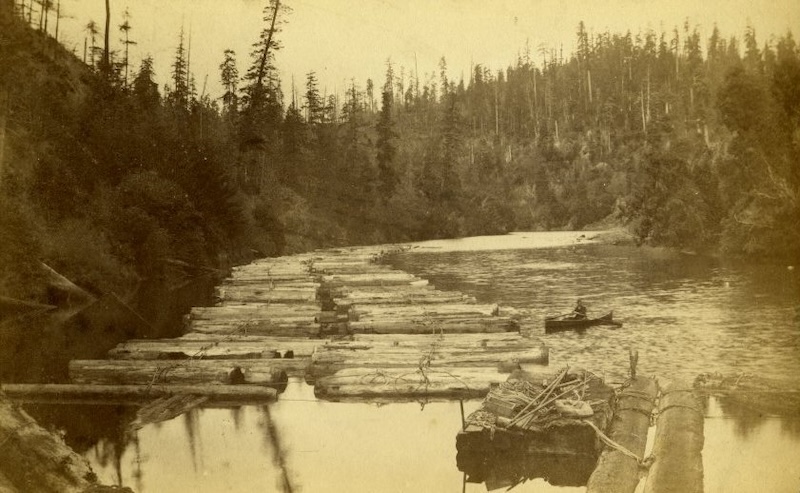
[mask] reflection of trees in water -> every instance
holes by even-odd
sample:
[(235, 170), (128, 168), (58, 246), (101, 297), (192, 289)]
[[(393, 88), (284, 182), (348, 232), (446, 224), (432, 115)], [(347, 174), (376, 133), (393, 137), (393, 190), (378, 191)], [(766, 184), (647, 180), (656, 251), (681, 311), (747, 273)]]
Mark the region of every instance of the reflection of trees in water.
[(242, 407), (235, 407), (230, 409), (231, 419), (234, 425), (234, 429), (240, 432), (243, 424), (243, 416)]
[(202, 461), (202, 453), (199, 452), (202, 445), (200, 441), (201, 436), (199, 430), (198, 409), (193, 409), (183, 413), (183, 422), (188, 442), (192, 462), (193, 470), (196, 473), (202, 465), (197, 463)]
[(265, 443), (272, 449), (273, 463), (281, 470), (279, 489), (285, 493), (293, 493), (295, 490), (291, 480), (287, 460), (288, 452), (283, 449), (277, 429), (271, 415), (270, 406), (266, 405), (261, 408), (263, 412), (263, 423), (265, 427)]
[(37, 404), (24, 407), (39, 423), (47, 424), (48, 428), (63, 431), (67, 445), (77, 452), (82, 454), (91, 449), (101, 442), (115, 444), (122, 453), (132, 437), (127, 436), (126, 429), (136, 416), (137, 407), (129, 406), (95, 405), (71, 405)]

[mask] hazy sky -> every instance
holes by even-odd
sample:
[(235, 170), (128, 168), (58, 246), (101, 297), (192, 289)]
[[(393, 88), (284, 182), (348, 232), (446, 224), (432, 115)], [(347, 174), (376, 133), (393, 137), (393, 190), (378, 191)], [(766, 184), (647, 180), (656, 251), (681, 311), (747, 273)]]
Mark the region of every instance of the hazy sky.
[[(322, 89), (341, 92), (352, 77), (363, 88), (368, 77), (382, 85), (387, 57), (397, 66), (404, 66), (407, 73), (417, 67), (422, 75), (437, 70), (439, 58), (446, 56), (451, 78), (467, 77), (472, 63), (480, 63), (499, 70), (512, 63), (528, 41), (535, 54), (541, 44), (563, 48), (566, 57), (574, 49), (576, 26), (582, 19), (590, 31), (639, 32), (649, 28), (670, 31), (687, 19), (707, 38), (715, 22), (726, 36), (741, 36), (748, 22), (755, 28), (760, 44), (777, 34), (800, 31), (800, 0), (363, 0), (283, 0), (292, 9), (280, 38), (284, 47), (276, 56), (288, 98), (292, 76), (301, 93), (307, 71), (316, 70)], [(218, 97), (220, 90), (218, 69), (225, 48), (235, 49), (242, 75), (250, 63), (250, 48), (263, 26), (261, 13), (267, 0), (128, 0), (112, 0), (112, 48), (121, 48), (119, 27), (124, 9), (130, 9), (131, 38), (139, 43), (131, 48), (131, 58), (136, 67), (143, 55), (152, 54), (161, 85), (167, 80), (181, 25), (191, 37), (191, 66), (200, 92), (207, 77), (207, 92)], [(91, 19), (104, 24), (104, 0), (61, 0), (66, 16), (61, 28), (61, 40), (82, 55), (86, 24)]]

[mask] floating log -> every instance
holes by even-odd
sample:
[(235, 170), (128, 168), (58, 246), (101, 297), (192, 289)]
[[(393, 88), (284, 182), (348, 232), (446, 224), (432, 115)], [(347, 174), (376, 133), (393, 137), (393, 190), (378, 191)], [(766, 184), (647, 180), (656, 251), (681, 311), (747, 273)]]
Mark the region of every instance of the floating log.
[(270, 360), (244, 359), (242, 360), (188, 360), (165, 362), (126, 360), (74, 360), (69, 363), (69, 375), (73, 383), (108, 385), (191, 384), (258, 384), (280, 389), (285, 388), (288, 380), (287, 372), (278, 366), (282, 362), (287, 361), (295, 366), (297, 361), (280, 359)]
[[(645, 452), (648, 429), (650, 425), (650, 415), (654, 406), (657, 393), (657, 385), (655, 380), (638, 376), (618, 394), (615, 405), (615, 409), (608, 433), (609, 438), (642, 459)], [(640, 467), (636, 460), (617, 449), (606, 447), (601, 454), (596, 467), (588, 481), (586, 493), (603, 493), (608, 492), (631, 493), (635, 491), (640, 479), (639, 475)]]
[(401, 305), (410, 305), (460, 303), (474, 303), (476, 298), (456, 292), (444, 292), (440, 291), (428, 292), (423, 291), (399, 293), (385, 292), (378, 293), (372, 291), (360, 293), (349, 293), (340, 297), (333, 297), (337, 305), (350, 307), (354, 306), (361, 307), (368, 305), (388, 305), (392, 304)]
[(365, 286), (369, 286), (406, 285), (410, 284), (419, 285), (427, 285), (428, 281), (407, 273), (400, 271), (392, 272), (368, 274), (357, 274), (325, 275), (321, 276), (321, 282), (330, 285)]
[(320, 346), (311, 358), (311, 363), (307, 370), (306, 380), (313, 380), (326, 375), (330, 375), (344, 368), (373, 368), (378, 369), (393, 368), (414, 368), (425, 367), (435, 370), (441, 367), (450, 368), (463, 367), (476, 368), (494, 368), (503, 373), (508, 373), (524, 364), (546, 365), (548, 361), (548, 352), (546, 348), (535, 348), (528, 352), (517, 351), (487, 350), (479, 351), (475, 348), (455, 349), (448, 347), (437, 349), (401, 348), (387, 347), (376, 350), (355, 351), (348, 349), (328, 349)]
[(394, 319), (414, 317), (431, 317), (436, 318), (440, 317), (489, 316), (495, 316), (499, 311), (498, 305), (488, 305), (451, 303), (453, 304), (429, 305), (417, 306), (413, 305), (407, 306), (401, 306), (397, 304), (357, 306), (353, 307), (350, 312), (351, 320), (376, 320), (384, 318)]
[(236, 304), (208, 307), (193, 307), (188, 316), (188, 320), (275, 320), (282, 319), (286, 321), (307, 318), (311, 320), (320, 313), (320, 307), (315, 303), (282, 304), (276, 303), (251, 303), (247, 304)]
[(384, 265), (367, 263), (360, 261), (347, 261), (345, 262), (314, 262), (312, 266), (312, 272), (325, 275), (350, 274), (360, 274), (390, 272), (393, 269)]
[(270, 336), (280, 336), (295, 337), (300, 336), (315, 337), (320, 334), (320, 325), (313, 321), (301, 321), (289, 323), (278, 323), (268, 320), (257, 320), (253, 321), (243, 320), (236, 321), (192, 321), (187, 330), (197, 333), (214, 334), (222, 336), (227, 336), (236, 334)]
[(138, 409), (136, 417), (128, 426), (128, 431), (134, 431), (140, 429), (149, 424), (158, 423), (177, 417), (199, 406), (208, 400), (208, 396), (181, 393), (163, 397), (149, 403)]
[(517, 333), (501, 332), (499, 333), (471, 334), (393, 334), (389, 335), (367, 334), (354, 334), (351, 340), (332, 340), (325, 343), (326, 346), (333, 347), (339, 346), (343, 348), (350, 346), (381, 347), (388, 346), (429, 348), (433, 345), (452, 348), (520, 348), (525, 349), (542, 346), (539, 341), (521, 335)]
[(111, 359), (133, 359), (146, 360), (169, 359), (237, 359), (260, 358), (270, 359), (278, 357), (285, 357), (289, 352), (294, 358), (310, 357), (316, 347), (321, 341), (288, 338), (284, 340), (277, 338), (261, 339), (257, 341), (221, 340), (217, 339), (193, 340), (180, 339), (130, 340), (120, 344), (108, 353)]
[(656, 424), (656, 433), (652, 453), (655, 458), (647, 476), (644, 489), (644, 493), (703, 493), (703, 464), (702, 460), (704, 415), (702, 406), (690, 385), (683, 382), (674, 382), (663, 391), (659, 404), (659, 412)]
[(73, 451), (60, 439), (37, 424), (35, 420), (22, 409), (9, 401), (0, 393), (0, 467), (4, 476), (4, 482), (13, 485), (13, 490), (29, 493), (84, 493), (93, 485), (95, 476), (85, 459)]
[(218, 299), (228, 301), (251, 302), (269, 302), (280, 303), (311, 302), (315, 301), (317, 297), (317, 292), (316, 287), (303, 289), (299, 288), (295, 289), (288, 288), (284, 289), (270, 289), (258, 284), (258, 288), (246, 288), (239, 286), (218, 287), (216, 291), (216, 295)]
[(377, 321), (349, 322), (349, 330), (353, 333), (393, 334), (448, 333), (474, 333), (511, 332), (519, 330), (519, 324), (514, 320), (504, 317), (488, 317), (486, 318), (468, 318), (462, 319), (456, 318), (440, 319), (432, 318), (428, 319), (422, 318), (417, 320), (395, 321), (387, 320)]
[(2, 389), (9, 398), (15, 401), (34, 403), (88, 403), (111, 404), (133, 404), (149, 401), (156, 398), (181, 394), (201, 395), (208, 397), (210, 402), (222, 402), (226, 403), (274, 401), (277, 397), (277, 389), (258, 385), (222, 385), (218, 384), (200, 385), (103, 385), (81, 384), (3, 384)]
[(415, 398), (420, 397), (443, 398), (463, 398), (484, 396), (491, 387), (505, 380), (507, 376), (496, 372), (486, 370), (478, 371), (462, 368), (442, 368), (423, 370), (415, 369), (373, 369), (362, 368), (341, 370), (332, 375), (318, 379), (315, 384), (315, 395), (320, 398), (334, 400), (349, 398), (365, 399), (376, 398)]

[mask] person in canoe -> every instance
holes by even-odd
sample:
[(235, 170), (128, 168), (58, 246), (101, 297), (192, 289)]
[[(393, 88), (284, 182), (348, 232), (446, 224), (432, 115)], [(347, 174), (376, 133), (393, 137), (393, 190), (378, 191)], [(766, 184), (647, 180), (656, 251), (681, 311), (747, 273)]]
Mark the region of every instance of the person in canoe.
[(583, 320), (587, 319), (587, 310), (581, 299), (579, 299), (576, 306), (573, 311), (572, 318), (576, 320)]

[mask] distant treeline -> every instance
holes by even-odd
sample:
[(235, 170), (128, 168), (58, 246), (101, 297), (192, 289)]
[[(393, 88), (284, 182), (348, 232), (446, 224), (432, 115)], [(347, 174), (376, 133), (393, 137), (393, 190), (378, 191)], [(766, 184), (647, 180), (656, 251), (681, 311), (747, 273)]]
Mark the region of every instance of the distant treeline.
[(397, 241), (531, 230), (568, 229), (627, 224), (641, 243), (731, 254), (797, 258), (800, 247), (800, 53), (790, 33), (762, 44), (748, 27), (742, 40), (713, 31), (702, 52), (699, 32), (688, 24), (669, 33), (588, 34), (582, 22), (577, 28), (577, 51), (566, 56), (559, 51), (523, 49), (512, 67), (496, 73), (476, 64), (467, 80), (452, 80), (442, 57), (438, 73), (418, 74), (390, 63), (381, 81), (352, 82), (343, 95), (321, 93), (315, 73), (308, 74), (302, 91), (282, 89), (275, 61), (289, 10), (278, 0), (271, 0), (264, 12), (264, 28), (242, 73), (235, 52), (220, 47), (222, 97), (214, 100), (191, 74), (184, 33), (176, 34), (176, 50), (166, 87), (157, 86), (152, 58), (129, 68), (127, 51), (135, 45), (135, 23), (125, 20), (121, 52), (96, 44), (97, 26), (81, 60), (58, 45), (22, 1), (14, 17), (3, 13), (0, 35), (1, 183), (0, 226), (9, 240), (0, 247), (0, 288), (21, 291), (31, 259), (43, 259), (82, 284), (99, 291), (125, 288), (136, 278), (164, 275), (165, 259), (212, 266), (258, 254), (276, 254), (329, 245)]

